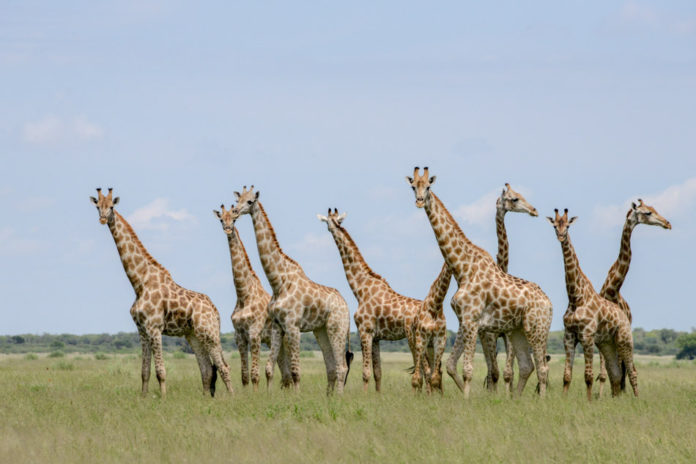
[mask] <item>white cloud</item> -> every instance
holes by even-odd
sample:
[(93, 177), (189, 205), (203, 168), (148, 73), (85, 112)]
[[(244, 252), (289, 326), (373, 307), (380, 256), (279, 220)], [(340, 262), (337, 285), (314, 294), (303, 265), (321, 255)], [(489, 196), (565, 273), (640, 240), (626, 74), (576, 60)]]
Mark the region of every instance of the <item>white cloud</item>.
[(33, 254), (39, 251), (42, 244), (39, 240), (28, 238), (18, 236), (17, 232), (12, 228), (8, 227), (0, 228), (0, 256), (21, 255), (26, 255)]
[(458, 219), (468, 224), (480, 227), (490, 227), (494, 225), (495, 221), (496, 200), (500, 195), (501, 190), (497, 189), (487, 193), (478, 199), (471, 203), (462, 205), (453, 210), (453, 215)]
[(696, 33), (696, 17), (690, 16), (684, 16), (678, 17), (663, 10), (659, 10), (647, 5), (633, 1), (629, 1), (622, 6), (619, 14), (619, 18), (622, 23), (652, 30), (661, 30), (672, 33), (683, 35), (688, 35)]
[(625, 216), (631, 203), (637, 200), (637, 198), (642, 198), (646, 204), (655, 207), (658, 212), (669, 220), (693, 213), (693, 207), (691, 206), (696, 199), (696, 177), (692, 177), (680, 184), (671, 186), (659, 193), (650, 195), (638, 195), (628, 199), (620, 204), (595, 206), (593, 214), (595, 221), (601, 226), (605, 228), (611, 228), (623, 224), (625, 220)]
[(301, 241), (290, 245), (289, 249), (305, 254), (315, 254), (317, 253), (322, 254), (336, 245), (331, 234), (328, 231), (324, 234), (318, 235), (311, 233), (305, 234)]
[(32, 144), (43, 145), (47, 145), (70, 142), (82, 142), (99, 139), (103, 137), (104, 131), (101, 126), (88, 120), (82, 116), (74, 118), (60, 118), (53, 116), (48, 116), (38, 121), (26, 123), (23, 127), (22, 132), (22, 137), (25, 142)]
[(186, 209), (175, 210), (169, 209), (169, 200), (165, 198), (157, 198), (148, 204), (135, 210), (132, 214), (128, 216), (128, 220), (134, 228), (142, 230), (166, 230), (169, 228), (171, 221), (182, 222), (195, 222), (195, 217), (189, 213)]

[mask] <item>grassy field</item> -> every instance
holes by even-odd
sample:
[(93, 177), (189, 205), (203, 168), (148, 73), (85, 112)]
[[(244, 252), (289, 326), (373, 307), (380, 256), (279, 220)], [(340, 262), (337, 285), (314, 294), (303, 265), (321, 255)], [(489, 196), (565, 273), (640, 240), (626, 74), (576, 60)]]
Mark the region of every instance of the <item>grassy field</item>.
[[(302, 393), (296, 394), (275, 389), (256, 393), (241, 388), (238, 357), (226, 355), (232, 367), (235, 394), (204, 398), (194, 357), (167, 355), (168, 397), (162, 401), (156, 393), (140, 398), (140, 359), (132, 355), (105, 356), (83, 355), (58, 358), (10, 355), (0, 357), (0, 462), (326, 462), (457, 462), (481, 459), (518, 462), (696, 462), (696, 363), (644, 356), (637, 358), (641, 396), (638, 400), (627, 395), (586, 403), (581, 358), (576, 364), (572, 388), (567, 399), (561, 396), (562, 359), (556, 356), (551, 362), (551, 387), (546, 400), (535, 398), (531, 381), (523, 398), (509, 400), (501, 392), (491, 395), (483, 390), (485, 363), (477, 358), (471, 401), (464, 401), (451, 380), (446, 376), (444, 397), (411, 394), (409, 377), (403, 370), (410, 365), (408, 354), (383, 352), (383, 394), (361, 392), (360, 358), (358, 353), (344, 396), (326, 398), (324, 366), (319, 356), (302, 358)], [(153, 372), (150, 389), (157, 392), (157, 383)]]

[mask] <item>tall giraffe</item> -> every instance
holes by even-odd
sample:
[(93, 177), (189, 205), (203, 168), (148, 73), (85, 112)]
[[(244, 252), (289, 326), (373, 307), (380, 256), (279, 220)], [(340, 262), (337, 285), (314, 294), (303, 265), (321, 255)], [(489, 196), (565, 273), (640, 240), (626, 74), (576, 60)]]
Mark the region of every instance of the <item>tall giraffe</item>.
[[(642, 199), (638, 199), (638, 204), (632, 203), (631, 207), (627, 213), (621, 237), (619, 256), (610, 269), (599, 294), (608, 300), (618, 304), (628, 317), (629, 322), (633, 322), (629, 305), (620, 293), (621, 288), (628, 272), (632, 257), (631, 246), (631, 238), (634, 228), (639, 224), (658, 226), (670, 230), (672, 225), (652, 207), (644, 203)], [(599, 394), (600, 398), (607, 378), (607, 374), (604, 357), (600, 353)], [(626, 384), (622, 382), (622, 387)]]
[[(519, 366), (518, 394), (521, 394), (531, 373), (536, 365), (540, 396), (545, 396), (548, 373), (548, 367), (545, 355), (552, 314), (552, 306), (550, 300), (536, 284), (509, 275), (503, 272), (487, 252), (470, 242), (442, 202), (430, 189), (436, 177), (429, 177), (427, 166), (422, 177), (417, 166), (412, 177), (406, 177), (416, 196), (416, 206), (425, 210), (446, 263), (451, 269), (459, 287), (452, 300), (452, 305), (459, 320), (459, 328), (452, 353), (447, 362), (447, 371), (468, 399), (473, 371), (473, 362), (477, 332), (481, 329), (487, 332), (509, 333)], [(463, 378), (457, 376), (456, 362), (464, 352)], [(533, 351), (534, 365), (529, 352), (530, 345)]]
[[(370, 361), (372, 361), (376, 392), (381, 390), (381, 379), (380, 340), (397, 340), (406, 338), (414, 358), (415, 376), (421, 364), (416, 359), (414, 331), (414, 322), (423, 302), (404, 296), (394, 291), (383, 277), (377, 274), (369, 267), (349, 233), (342, 225), (346, 213), (339, 214), (336, 208), (333, 213), (329, 207), (327, 216), (317, 215), (319, 220), (325, 222), (337, 245), (342, 261), (347, 280), (358, 302), (358, 308), (353, 317), (360, 335), (363, 359), (363, 389), (367, 392), (370, 375)], [(423, 382), (419, 380), (412, 385), (414, 389), (420, 388)]]
[[(505, 183), (505, 187), (496, 201), (496, 215), (495, 219), (498, 245), (496, 260), (498, 266), (503, 272), (508, 273), (509, 251), (509, 244), (504, 219), (507, 212), (526, 213), (533, 217), (539, 216), (537, 210), (519, 193), (512, 189), (509, 183)], [(504, 333), (497, 333), (480, 331), (479, 336), (488, 368), (487, 385), (490, 390), (495, 390), (499, 375), (497, 360), (497, 338), (502, 337), (505, 343), (506, 357), (506, 362), (503, 376), (507, 392), (512, 393), (512, 387), (514, 354), (511, 349), (511, 344), (508, 336)]]
[[(312, 331), (322, 351), (328, 377), (327, 394), (336, 389), (342, 393), (353, 354), (350, 350), (349, 329), (349, 310), (346, 302), (337, 290), (316, 283), (308, 278), (298, 263), (286, 255), (281, 249), (272, 226), (260, 201), (258, 192), (253, 192), (253, 186), (247, 191), (245, 186), (241, 194), (236, 191), (237, 204), (234, 209), (236, 215), (249, 214), (252, 218), (259, 254), (264, 271), (273, 290), (273, 294), (268, 307), (269, 316), (273, 319), (271, 342), (271, 354), (266, 366), (266, 374), (270, 384), (273, 374), (273, 367), (278, 357), (281, 346), (281, 335), (290, 363), (291, 375), (295, 390), (299, 391), (300, 379), (300, 333)], [(348, 341), (348, 349), (343, 353)]]
[[(255, 391), (258, 391), (260, 347), (261, 343), (271, 346), (271, 328), (272, 322), (268, 315), (268, 304), (271, 298), (264, 288), (252, 267), (240, 236), (234, 224), (237, 217), (232, 210), (225, 210), (224, 204), (220, 205), (221, 211), (213, 210), (214, 214), (220, 221), (228, 240), (233, 276), (237, 299), (231, 318), (235, 331), (235, 340), (240, 354), (242, 383), (245, 387), (249, 382), (249, 352), (251, 352), (251, 382)], [(285, 388), (291, 384), (290, 370), (285, 357), (283, 347), (281, 346), (278, 359), (278, 365), (282, 374), (282, 384)]]
[(204, 391), (214, 395), (218, 369), (228, 391), (232, 392), (229, 369), (223, 357), (220, 339), (220, 318), (217, 310), (208, 296), (184, 288), (175, 283), (168, 271), (150, 255), (130, 225), (113, 207), (119, 203), (119, 197), (113, 198), (111, 187), (106, 196), (97, 188), (98, 198), (89, 197), (98, 210), (100, 223), (108, 225), (113, 237), (126, 274), (135, 291), (136, 299), (129, 311), (138, 329), (142, 348), (142, 395), (147, 394), (152, 354), (162, 397), (166, 396), (165, 371), (162, 348), (162, 335), (185, 337), (194, 352), (200, 368)]
[(595, 344), (604, 356), (608, 370), (613, 396), (619, 393), (623, 376), (627, 373), (629, 377), (635, 396), (638, 396), (637, 374), (633, 364), (633, 342), (629, 318), (619, 305), (607, 300), (596, 293), (590, 281), (582, 271), (568, 233), (568, 227), (576, 221), (576, 217), (568, 218), (568, 210), (561, 216), (556, 208), (554, 218), (546, 217), (553, 226), (563, 252), (566, 285), (569, 302), (564, 318), (565, 331), (564, 340), (566, 356), (564, 374), (564, 394), (568, 391), (572, 376), (572, 370), (576, 344), (582, 343), (585, 361), (585, 378), (587, 399), (591, 401), (591, 393), (593, 381), (593, 353)]

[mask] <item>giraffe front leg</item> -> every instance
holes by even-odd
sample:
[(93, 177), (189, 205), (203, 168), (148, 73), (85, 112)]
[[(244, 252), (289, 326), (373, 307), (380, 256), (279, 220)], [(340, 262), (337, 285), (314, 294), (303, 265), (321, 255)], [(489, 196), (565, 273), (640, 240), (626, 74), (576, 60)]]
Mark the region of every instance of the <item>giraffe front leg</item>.
[(249, 371), (248, 348), (248, 344), (247, 339), (244, 335), (240, 329), (235, 332), (235, 337), (238, 350), (240, 355), (241, 373), (241, 380), (243, 386), (247, 386), (249, 382)]
[(381, 365), (380, 344), (379, 340), (374, 340), (373, 338), (372, 345), (371, 354), (373, 370), (373, 375), (375, 383), (376, 392), (381, 392), (381, 382), (382, 374)]
[(513, 367), (515, 358), (515, 353), (512, 347), (510, 339), (507, 333), (502, 334), (504, 342), (506, 354), (506, 361), (504, 370), (503, 374), (506, 392), (509, 396), (512, 392), (512, 386), (514, 375), (514, 371)]
[(478, 329), (477, 325), (474, 321), (470, 321), (466, 327), (463, 323), (464, 330), (463, 337), (464, 348), (463, 357), (463, 370), (462, 374), (464, 398), (469, 399), (471, 383), (473, 376), (473, 362), (475, 353), (477, 333)]
[(598, 382), (599, 380), (598, 398), (602, 398), (604, 388), (607, 378), (607, 374), (606, 361), (604, 356), (600, 351), (599, 355), (600, 361), (600, 372), (597, 378)]
[[(271, 327), (271, 347), (269, 357), (267, 361), (265, 372), (267, 381), (267, 390), (270, 391), (272, 385), (272, 381), (274, 373), (274, 366), (278, 358), (281, 347), (283, 345), (281, 329), (276, 323), (273, 323)], [(285, 346), (283, 346), (284, 350), (284, 362), (289, 364), (288, 352)]]
[(411, 381), (413, 393), (421, 391), (423, 380), (421, 376), (424, 354), (426, 347), (425, 338), (423, 335), (421, 329), (415, 331), (415, 335), (414, 350), (415, 350), (413, 372)]
[(497, 383), (499, 376), (499, 371), (497, 363), (497, 335), (492, 332), (486, 332), (480, 331), (479, 336), (484, 356), (487, 366), (487, 370), (486, 385), (489, 392), (495, 392), (497, 389)]
[(431, 376), (430, 381), (432, 389), (438, 391), (442, 394), (443, 393), (442, 382), (442, 374), (441, 369), (442, 359), (446, 345), (446, 332), (435, 337), (434, 343), (434, 349), (433, 364), (431, 367)]
[[(368, 386), (371, 372), (372, 352), (372, 344), (373, 338), (372, 333), (367, 330), (361, 330), (360, 333), (362, 357), (362, 369), (363, 389), (364, 393), (368, 391)], [(376, 389), (379, 393), (379, 388)]]
[(585, 377), (587, 400), (591, 402), (592, 396), (593, 374), (593, 366), (594, 344), (593, 340), (585, 338), (582, 343), (585, 361)]
[(159, 329), (150, 329), (148, 335), (150, 340), (150, 344), (154, 359), (155, 369), (160, 388), (161, 397), (165, 399), (166, 393), (166, 372), (164, 364), (163, 356), (161, 332)]
[(575, 349), (577, 342), (575, 335), (566, 330), (564, 334), (565, 361), (563, 383), (563, 393), (567, 395), (572, 378), (572, 372), (575, 353)]
[(149, 338), (146, 333), (140, 331), (140, 336), (142, 352), (142, 361), (141, 374), (142, 386), (141, 393), (144, 398), (148, 392), (148, 386), (152, 361), (151, 358), (152, 351), (150, 345)]
[(457, 333), (452, 351), (448, 359), (446, 368), (448, 374), (455, 382), (460, 391), (464, 392), (464, 384), (461, 378), (459, 378), (457, 371), (457, 362), (464, 350), (464, 328), (460, 321), (458, 333)]
[(295, 392), (300, 392), (300, 338), (301, 336), (299, 327), (295, 325), (287, 325), (284, 337), (284, 343), (290, 358), (290, 365), (292, 378)]
[(258, 391), (259, 379), (259, 369), (260, 347), (261, 342), (260, 337), (260, 333), (250, 333), (249, 337), (250, 339), (251, 363), (251, 382), (253, 386), (254, 392)]

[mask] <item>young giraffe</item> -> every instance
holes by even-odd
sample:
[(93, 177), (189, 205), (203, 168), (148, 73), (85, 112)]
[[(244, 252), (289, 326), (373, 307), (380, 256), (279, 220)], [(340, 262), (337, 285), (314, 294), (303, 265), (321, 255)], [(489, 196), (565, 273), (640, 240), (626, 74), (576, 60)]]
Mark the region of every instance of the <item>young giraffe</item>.
[[(223, 229), (228, 239), (234, 281), (237, 297), (236, 305), (231, 317), (232, 322), (235, 329), (235, 340), (240, 354), (242, 383), (245, 387), (249, 382), (249, 375), (248, 355), (251, 351), (251, 381), (254, 391), (258, 391), (260, 347), (261, 343), (271, 346), (271, 320), (268, 316), (268, 304), (271, 298), (262, 285), (252, 267), (245, 249), (234, 223), (237, 217), (233, 214), (232, 209), (228, 210), (221, 204), (221, 211), (212, 210), (216, 217), (220, 220)], [(278, 360), (278, 365), (282, 374), (282, 387), (288, 387), (291, 383), (290, 368), (281, 345)]]
[[(342, 261), (348, 282), (358, 302), (358, 308), (353, 317), (360, 335), (363, 359), (363, 389), (367, 392), (370, 375), (370, 360), (372, 364), (376, 391), (381, 391), (381, 365), (379, 344), (380, 340), (397, 340), (406, 338), (414, 358), (414, 366), (420, 366), (415, 350), (414, 323), (422, 305), (421, 301), (401, 295), (393, 290), (384, 278), (374, 272), (367, 264), (349, 233), (341, 225), (346, 215), (345, 213), (339, 215), (337, 209), (332, 212), (329, 207), (328, 216), (317, 215), (319, 220), (325, 222), (337, 245)], [(413, 390), (421, 388), (422, 382), (415, 377), (419, 369), (415, 368)]]
[(223, 357), (220, 339), (220, 318), (217, 310), (208, 296), (184, 288), (175, 283), (168, 271), (150, 255), (129, 224), (113, 207), (119, 202), (119, 197), (113, 198), (111, 187), (105, 197), (97, 187), (98, 198), (90, 197), (91, 202), (97, 207), (100, 224), (107, 224), (112, 234), (125, 271), (134, 289), (137, 298), (129, 311), (140, 333), (142, 352), (142, 395), (147, 393), (150, 374), (151, 356), (154, 355), (155, 368), (162, 398), (166, 395), (165, 373), (161, 335), (185, 337), (194, 352), (200, 368), (204, 391), (214, 395), (218, 369), (228, 391), (232, 392), (229, 369)]
[[(508, 273), (509, 251), (509, 246), (504, 219), (507, 212), (513, 212), (526, 213), (533, 217), (539, 216), (537, 210), (519, 193), (513, 190), (508, 182), (496, 202), (496, 228), (498, 244), (498, 249), (496, 260), (498, 266), (503, 272)], [(503, 337), (506, 353), (506, 361), (503, 375), (507, 393), (512, 393), (512, 387), (514, 354), (511, 349), (511, 344), (508, 336), (504, 333), (497, 333), (479, 331), (479, 336), (489, 372), (486, 381), (489, 390), (495, 390), (499, 376), (497, 361), (497, 337)]]
[[(659, 226), (665, 229), (671, 229), (671, 224), (652, 207), (644, 203), (642, 199), (638, 199), (638, 205), (633, 202), (627, 214), (621, 237), (620, 251), (617, 259), (610, 269), (599, 294), (608, 300), (618, 304), (628, 317), (629, 322), (633, 322), (629, 306), (620, 293), (621, 288), (628, 272), (632, 257), (631, 246), (631, 237), (634, 228), (639, 224)], [(599, 395), (601, 398), (607, 377), (604, 356), (600, 353)], [(622, 390), (626, 383), (622, 382)]]
[(594, 346), (596, 345), (604, 356), (607, 366), (612, 389), (612, 396), (616, 396), (620, 391), (620, 385), (623, 377), (627, 372), (635, 395), (638, 396), (637, 374), (633, 364), (633, 343), (630, 322), (626, 314), (617, 304), (607, 300), (596, 293), (591, 283), (582, 271), (568, 233), (568, 228), (578, 218), (574, 217), (568, 219), (568, 210), (561, 216), (556, 208), (554, 219), (546, 217), (554, 227), (563, 252), (566, 285), (569, 303), (564, 319), (565, 330), (564, 341), (566, 356), (564, 375), (564, 393), (567, 393), (572, 377), (572, 370), (575, 353), (575, 348), (578, 343), (582, 343), (585, 360), (585, 378), (587, 399), (591, 400), (593, 377), (592, 369)]
[[(273, 367), (277, 359), (281, 345), (281, 335), (289, 357), (292, 380), (296, 391), (299, 391), (300, 373), (300, 333), (312, 331), (323, 353), (328, 379), (327, 394), (336, 389), (342, 393), (353, 354), (350, 350), (349, 331), (349, 310), (346, 302), (336, 289), (317, 284), (308, 278), (298, 263), (285, 255), (278, 243), (275, 233), (262, 205), (258, 200), (260, 192), (254, 192), (252, 186), (248, 191), (244, 188), (241, 194), (236, 191), (237, 204), (233, 210), (236, 215), (250, 214), (253, 222), (259, 255), (265, 272), (273, 291), (268, 311), (273, 321), (271, 341), (271, 354), (266, 366), (266, 374), (269, 379), (269, 386), (273, 375)], [(347, 341), (348, 347), (344, 354)]]
[(412, 381), (412, 386), (420, 388), (421, 381), (420, 376), (422, 371), (425, 375), (428, 394), (434, 390), (443, 393), (442, 383), (441, 361), (445, 349), (447, 336), (446, 321), (443, 309), (443, 302), (450, 285), (452, 272), (448, 265), (444, 263), (439, 275), (433, 283), (416, 316), (414, 327), (416, 353)]
[[(406, 177), (416, 196), (416, 206), (425, 210), (446, 263), (451, 269), (459, 287), (452, 300), (452, 306), (459, 320), (459, 328), (452, 353), (447, 362), (447, 370), (465, 396), (469, 397), (477, 332), (482, 329), (496, 333), (509, 333), (519, 366), (518, 394), (521, 394), (534, 367), (529, 351), (531, 344), (539, 382), (539, 395), (545, 396), (548, 372), (548, 365), (545, 357), (549, 329), (552, 316), (552, 303), (536, 284), (509, 275), (501, 271), (489, 254), (469, 241), (442, 202), (430, 189), (435, 180), (435, 176), (429, 178), (427, 166), (422, 177), (418, 174), (420, 170), (416, 167), (412, 178)], [(457, 376), (456, 362), (464, 352), (463, 378)]]

